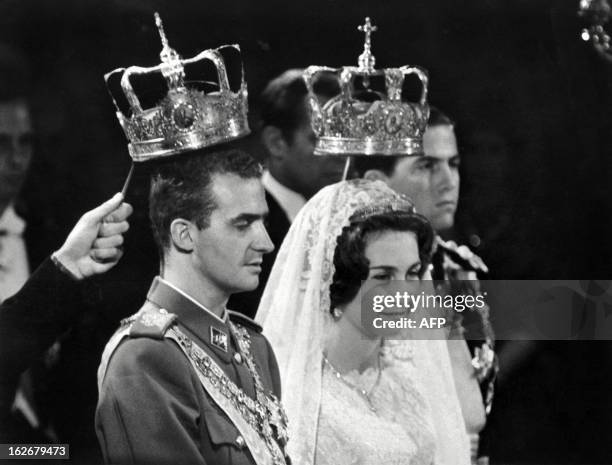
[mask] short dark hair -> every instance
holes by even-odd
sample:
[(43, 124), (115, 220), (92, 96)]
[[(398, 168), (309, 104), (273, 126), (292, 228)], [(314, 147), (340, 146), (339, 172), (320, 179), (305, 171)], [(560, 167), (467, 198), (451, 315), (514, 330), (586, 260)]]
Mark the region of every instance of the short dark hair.
[(441, 126), (450, 126), (454, 127), (456, 122), (438, 108), (434, 106), (430, 106), (430, 113), (428, 121), (428, 127)]
[[(289, 69), (269, 82), (260, 95), (258, 105), (258, 116), (257, 127), (260, 131), (266, 126), (273, 126), (279, 128), (284, 138), (288, 141), (292, 141), (294, 132), (304, 121), (308, 114), (304, 98), (307, 94), (307, 89), (303, 77), (304, 69)], [(339, 94), (340, 88), (337, 80), (332, 74), (322, 73), (317, 79), (313, 87), (315, 93), (324, 99), (329, 99)]]
[[(398, 161), (404, 158), (403, 156), (385, 156), (375, 155), (373, 156), (359, 156), (355, 157), (354, 168), (360, 178), (364, 176), (367, 171), (372, 170), (378, 170), (382, 172), (387, 176), (391, 176), (392, 175)], [(449, 126), (454, 127), (455, 123), (451, 118), (436, 107), (430, 105), (430, 114), (428, 122), (428, 127), (441, 126)]]
[(335, 270), (330, 290), (331, 311), (339, 306), (347, 303), (354, 299), (358, 292), (362, 282), (367, 279), (369, 271), (369, 262), (365, 255), (365, 251), (368, 240), (374, 235), (389, 231), (410, 231), (416, 234), (420, 260), (422, 264), (421, 273), (422, 275), (430, 262), (434, 234), (430, 223), (421, 215), (404, 212), (387, 212), (368, 217), (364, 219), (357, 218), (352, 220), (348, 226), (344, 227), (337, 241), (337, 245), (334, 254), (334, 264)]
[(30, 68), (26, 57), (22, 51), (6, 44), (0, 43), (0, 102), (7, 102), (17, 100), (27, 100), (30, 94), (31, 78)]
[(152, 168), (152, 176), (149, 200), (149, 215), (155, 239), (161, 255), (170, 247), (170, 225), (175, 218), (182, 218), (194, 222), (201, 229), (208, 227), (211, 213), (217, 206), (211, 188), (214, 175), (233, 174), (245, 179), (258, 178), (262, 175), (262, 166), (245, 152), (234, 148), (201, 150), (196, 153), (191, 152), (187, 154), (176, 156), (161, 162)]

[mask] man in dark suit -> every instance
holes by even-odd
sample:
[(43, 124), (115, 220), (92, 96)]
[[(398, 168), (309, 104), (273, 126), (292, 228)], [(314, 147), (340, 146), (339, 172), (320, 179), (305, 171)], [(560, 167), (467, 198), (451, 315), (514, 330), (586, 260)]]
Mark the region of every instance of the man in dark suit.
[[(345, 157), (319, 157), (314, 155), (315, 137), (310, 125), (310, 111), (307, 100), (307, 89), (302, 76), (303, 69), (289, 69), (269, 82), (260, 96), (257, 108), (257, 137), (266, 155), (266, 167), (262, 179), (266, 192), (266, 200), (270, 211), (267, 223), (268, 232), (275, 246), (275, 251), (265, 256), (259, 285), (254, 291), (233, 296), (229, 304), (231, 308), (235, 308), (251, 317), (255, 315), (271, 269), (281, 244), (293, 220), (307, 200), (325, 186), (340, 181), (345, 163)], [(339, 93), (339, 87), (337, 80), (331, 76), (323, 74), (315, 86), (315, 92), (322, 103)]]
[[(24, 285), (32, 268), (39, 265), (58, 243), (52, 238), (54, 228), (47, 227), (56, 219), (45, 206), (50, 191), (35, 181), (36, 176), (28, 179), (29, 167), (35, 155), (35, 124), (30, 104), (30, 75), (26, 58), (20, 51), (0, 43), (0, 303), (11, 297)], [(50, 353), (57, 354), (61, 344), (47, 340), (51, 336), (60, 337), (67, 327), (73, 328), (77, 319), (84, 314), (83, 283), (79, 287), (78, 296), (71, 293), (70, 297), (79, 302), (78, 309), (65, 305), (43, 304), (44, 296), (66, 288), (53, 279), (48, 283), (60, 286), (47, 291), (40, 285), (34, 295), (42, 300), (31, 303), (22, 297), (8, 304), (0, 317), (1, 349), (11, 351), (0, 355), (2, 393), (0, 415), (11, 415), (11, 426), (0, 419), (0, 429), (10, 431), (14, 442), (43, 442), (55, 437), (54, 426), (50, 420), (48, 405), (43, 394), (49, 389), (48, 357), (42, 357), (43, 350), (52, 346)], [(34, 282), (40, 282), (41, 273), (48, 279), (56, 267), (47, 259)], [(22, 371), (19, 367), (29, 368), (22, 376), (16, 396), (15, 387), (18, 381), (13, 375)], [(51, 307), (47, 313), (43, 310), (44, 305)], [(20, 311), (24, 306), (32, 311)]]
[(27, 84), (28, 76), (27, 67), (23, 58), (19, 52), (0, 44), (0, 302), (11, 296), (24, 284), (29, 274), (29, 266), (24, 237), (26, 222), (14, 208), (25, 179), (33, 154), (33, 126), (27, 96)]

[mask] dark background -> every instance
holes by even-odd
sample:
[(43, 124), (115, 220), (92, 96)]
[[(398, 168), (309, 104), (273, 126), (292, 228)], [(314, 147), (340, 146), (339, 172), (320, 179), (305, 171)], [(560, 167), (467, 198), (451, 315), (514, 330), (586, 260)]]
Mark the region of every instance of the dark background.
[[(378, 66), (420, 65), (430, 71), (430, 101), (456, 119), (462, 154), (462, 186), (456, 236), (476, 249), (493, 271), (493, 278), (524, 279), (592, 279), (609, 277), (612, 248), (610, 158), (612, 67), (578, 36), (583, 25), (576, 15), (578, 0), (468, 0), (365, 1), (313, 0), (301, 2), (226, 0), (222, 2), (183, 1), (93, 0), (47, 1), (3, 0), (0, 4), (0, 39), (22, 48), (31, 61), (34, 89), (32, 100), (38, 138), (37, 154), (23, 195), (30, 227), (29, 251), (34, 265), (58, 245), (79, 215), (120, 189), (130, 164), (126, 144), (101, 76), (115, 67), (157, 64), (160, 47), (152, 12), (160, 12), (171, 45), (185, 57), (225, 43), (240, 43), (251, 97), (257, 95), (267, 81), (289, 67), (354, 65), (362, 50), (363, 36), (355, 28), (368, 15), (379, 28), (372, 40)], [(490, 422), (489, 433), (493, 462), (552, 463), (612, 463), (612, 447), (605, 438), (612, 426), (612, 405), (606, 373), (612, 360), (608, 343), (549, 343), (531, 347), (515, 370), (510, 363), (499, 386), (496, 408)], [(157, 263), (146, 220), (146, 172), (140, 166), (129, 197), (137, 209), (121, 266), (92, 286), (91, 308), (64, 346), (65, 369), (57, 374), (59, 388), (49, 396), (57, 410), (68, 410), (74, 390), (95, 403), (94, 376), (100, 353), (86, 349), (93, 339), (101, 348), (118, 319), (138, 309)], [(83, 372), (88, 388), (64, 382), (71, 374)], [(76, 448), (79, 431), (68, 432)]]

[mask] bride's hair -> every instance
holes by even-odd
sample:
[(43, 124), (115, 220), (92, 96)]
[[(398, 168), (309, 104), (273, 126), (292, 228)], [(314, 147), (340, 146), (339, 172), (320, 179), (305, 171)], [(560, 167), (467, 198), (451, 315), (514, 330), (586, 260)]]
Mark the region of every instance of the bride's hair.
[(368, 216), (364, 218), (357, 214), (353, 215), (348, 226), (344, 227), (338, 238), (334, 254), (334, 264), (335, 270), (330, 290), (330, 311), (337, 307), (350, 302), (357, 294), (363, 280), (367, 279), (369, 268), (369, 261), (365, 256), (365, 249), (368, 241), (375, 235), (390, 231), (407, 231), (415, 233), (419, 250), (419, 256), (422, 264), (421, 275), (425, 272), (430, 261), (434, 234), (430, 224), (422, 216), (407, 212), (389, 211)]

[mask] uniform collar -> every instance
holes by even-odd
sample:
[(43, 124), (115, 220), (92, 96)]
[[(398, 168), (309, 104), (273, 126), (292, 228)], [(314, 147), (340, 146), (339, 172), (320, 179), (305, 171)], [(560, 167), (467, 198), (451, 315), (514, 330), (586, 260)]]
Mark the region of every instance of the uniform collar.
[[(216, 315), (179, 288), (158, 276), (154, 279), (146, 299), (157, 306), (177, 315), (179, 323), (201, 341), (213, 349), (218, 356), (227, 362), (231, 357), (230, 336), (228, 324), (229, 318), (225, 309), (222, 319)], [(221, 331), (227, 335), (228, 350), (224, 351), (212, 342), (212, 335), (213, 331)]]

